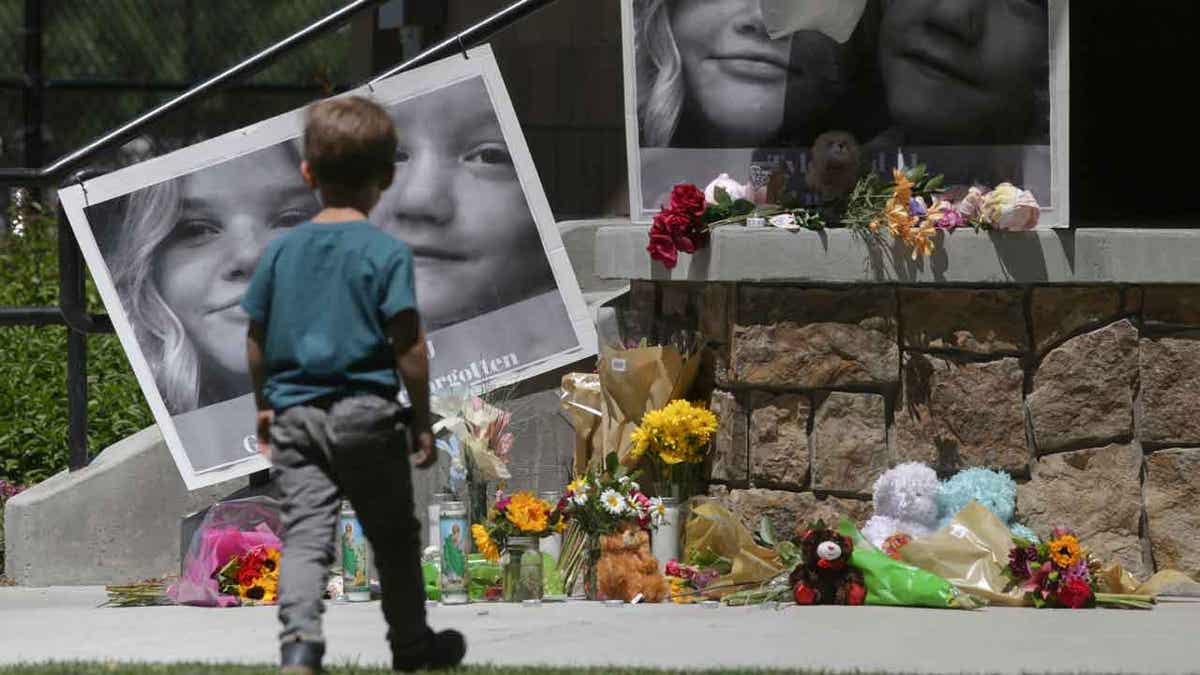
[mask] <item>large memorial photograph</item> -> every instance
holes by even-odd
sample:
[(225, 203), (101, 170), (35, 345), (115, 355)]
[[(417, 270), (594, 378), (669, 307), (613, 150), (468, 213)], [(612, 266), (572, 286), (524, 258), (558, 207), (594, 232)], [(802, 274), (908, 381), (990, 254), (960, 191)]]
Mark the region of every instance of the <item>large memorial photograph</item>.
[(1067, 117), (1067, 0), (997, 0), (986, 2), (946, 2), (927, 0), (623, 0), (627, 135), (632, 216), (645, 221), (659, 209), (674, 185), (683, 182), (704, 186), (724, 172), (740, 184), (757, 185), (765, 176), (782, 171), (794, 192), (810, 190), (804, 176), (821, 155), (821, 138), (831, 132), (855, 145), (862, 166), (883, 174), (898, 165), (926, 164), (931, 172), (944, 174), (948, 186), (994, 185), (1008, 181), (1030, 190), (1043, 208), (1042, 225), (1066, 225)]
[[(321, 210), (319, 198), (299, 176), (303, 109), (62, 190), (60, 197), (139, 382), (188, 486), (193, 489), (266, 468), (254, 444), (254, 403), (246, 356), (247, 317), (239, 303), (265, 245)], [(370, 214), (373, 223), (410, 245), (414, 256), (418, 306), (427, 332), (431, 393), (482, 392), (551, 370), (596, 353), (596, 335), (491, 51), (484, 47), (351, 92), (374, 99), (389, 111), (400, 135), (394, 182)]]

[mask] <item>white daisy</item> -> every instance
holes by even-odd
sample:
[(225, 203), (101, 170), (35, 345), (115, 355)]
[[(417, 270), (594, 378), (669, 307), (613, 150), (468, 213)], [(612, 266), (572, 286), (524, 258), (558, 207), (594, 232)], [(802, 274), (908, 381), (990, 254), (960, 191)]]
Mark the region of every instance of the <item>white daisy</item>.
[(656, 526), (661, 526), (666, 521), (666, 507), (661, 498), (655, 497), (650, 500), (650, 515), (652, 523)]
[(630, 490), (634, 492), (640, 492), (640, 485), (636, 482), (631, 482), (630, 486)]
[(601, 496), (602, 505), (606, 510), (615, 515), (622, 515), (626, 510), (628, 506), (625, 498), (611, 488), (604, 491)]
[(581, 506), (586, 505), (589, 495), (585, 492), (581, 491), (572, 496), (572, 500), (576, 505)]

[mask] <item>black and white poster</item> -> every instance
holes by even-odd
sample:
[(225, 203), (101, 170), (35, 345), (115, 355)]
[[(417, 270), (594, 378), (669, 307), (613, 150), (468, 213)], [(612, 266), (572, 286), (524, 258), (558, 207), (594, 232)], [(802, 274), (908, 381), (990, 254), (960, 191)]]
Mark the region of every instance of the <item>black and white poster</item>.
[[(302, 109), (60, 191), (60, 197), (124, 347), (188, 488), (194, 489), (266, 468), (254, 445), (254, 406), (245, 353), (247, 317), (238, 304), (266, 243), (320, 210), (319, 198), (302, 183), (299, 173)], [(373, 223), (409, 244), (414, 254), (418, 306), (427, 330), (433, 392), (483, 391), (551, 370), (595, 353), (597, 337), (492, 53), (486, 46), (351, 92), (374, 99), (391, 113), (400, 135), (395, 180), (370, 215)]]
[(1043, 226), (1067, 225), (1067, 0), (624, 0), (623, 20), (631, 208), (634, 219), (647, 219), (656, 212), (675, 183), (690, 182), (702, 187), (723, 172), (741, 184), (754, 184), (753, 177), (784, 168), (791, 186), (802, 191), (815, 140), (826, 131), (848, 132), (857, 142), (864, 164), (885, 175), (897, 164), (925, 163), (932, 172), (945, 174), (948, 186), (994, 185), (1007, 180), (1032, 191), (1043, 209)]

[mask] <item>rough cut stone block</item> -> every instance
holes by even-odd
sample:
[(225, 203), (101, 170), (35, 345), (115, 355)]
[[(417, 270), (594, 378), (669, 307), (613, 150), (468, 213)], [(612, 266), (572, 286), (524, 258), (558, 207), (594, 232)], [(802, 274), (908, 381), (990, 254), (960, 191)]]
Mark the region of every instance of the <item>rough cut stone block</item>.
[(905, 347), (917, 349), (957, 349), (978, 354), (1012, 354), (1024, 352), (1027, 348), (1026, 324), (1021, 290), (917, 289), (900, 289), (900, 308), (903, 321)]
[(893, 411), (893, 423), (890, 430), (890, 452), (893, 463), (913, 461), (925, 463), (939, 470), (948, 470), (955, 463), (952, 456), (942, 457), (937, 446), (937, 430), (929, 407), (930, 383), (933, 369), (932, 358), (921, 354), (904, 354), (901, 385)]
[(1054, 527), (1068, 527), (1074, 530), (1082, 542), (1102, 561), (1119, 562), (1135, 575), (1144, 578), (1150, 570), (1144, 558), (1139, 532), (1142, 507), (1140, 476), (1142, 456), (1136, 447), (1125, 443), (1040, 457), (1034, 466), (1031, 481), (1018, 487), (1018, 512), (1025, 523), (1041, 536), (1047, 536)]
[(733, 329), (731, 362), (734, 379), (741, 384), (793, 388), (814, 388), (850, 385), (875, 385), (894, 384), (898, 377), (899, 357), (896, 335), (894, 292), (886, 288), (841, 291), (760, 286), (739, 287), (737, 321)]
[(765, 394), (756, 394), (753, 399), (753, 409), (750, 415), (749, 443), (750, 469), (750, 479), (788, 487), (801, 488), (807, 484), (810, 470), (810, 455), (807, 430), (811, 406), (806, 396), (795, 394), (772, 396)]
[(711, 400), (710, 408), (718, 418), (718, 428), (713, 441), (712, 478), (716, 480), (733, 481), (745, 481), (748, 477), (749, 458), (748, 429), (748, 414), (739, 403), (735, 395), (724, 391), (714, 391)]
[(886, 445), (886, 422), (885, 403), (882, 396), (870, 394), (832, 393), (820, 404), (815, 415), (813, 437), (813, 485), (815, 489), (867, 493), (880, 474), (888, 468), (890, 459)]
[(802, 493), (762, 489), (730, 490), (729, 492), (716, 495), (750, 530), (757, 530), (763, 515), (769, 517), (776, 532), (781, 537), (789, 537), (817, 520), (824, 520), (827, 525), (835, 527), (842, 517), (852, 518), (859, 527), (870, 515), (870, 502), (830, 497), (822, 499), (810, 492)]
[(1160, 446), (1200, 446), (1200, 415), (1197, 410), (1197, 403), (1200, 399), (1200, 335), (1193, 334), (1188, 336), (1142, 339), (1140, 347), (1140, 360), (1141, 418), (1139, 436), (1142, 443)]
[(697, 298), (698, 328), (710, 341), (719, 343), (723, 346), (723, 350), (727, 352), (730, 332), (733, 287), (729, 284), (702, 284)]
[(1037, 452), (1042, 454), (1069, 448), (1094, 447), (1131, 437), (1133, 425), (1133, 397), (1138, 365), (1138, 333), (1129, 320), (1121, 320), (1103, 328), (1071, 339), (1049, 353), (1036, 372), (1033, 391), (1027, 401), (1031, 415)]
[(943, 359), (921, 354), (906, 355), (904, 399), (896, 409), (893, 430), (893, 445), (898, 449), (896, 460), (931, 461), (938, 469), (951, 470), (972, 467), (985, 467), (1005, 470), (1018, 475), (1027, 474), (1029, 454), (1026, 440), (1023, 401), (1023, 372), (1017, 358), (1007, 358), (983, 363)]
[(1143, 287), (1128, 287), (1123, 290), (1122, 305), (1122, 313), (1126, 315), (1138, 316), (1142, 314), (1144, 302), (1144, 291)]
[(1152, 285), (1143, 287), (1144, 298), (1143, 303), (1143, 316), (1146, 324), (1173, 326), (1200, 326), (1200, 286), (1192, 285), (1174, 285), (1170, 286)]
[(1153, 453), (1146, 459), (1147, 470), (1144, 491), (1145, 506), (1148, 518), (1149, 537), (1153, 547), (1155, 563), (1159, 569), (1173, 568), (1195, 577), (1200, 577), (1200, 449), (1172, 449)]
[(1121, 311), (1120, 290), (1114, 286), (1101, 287), (1035, 287), (1032, 292), (1031, 310), (1033, 334), (1036, 347), (1039, 352), (1044, 352), (1059, 342), (1083, 329), (1113, 320)]

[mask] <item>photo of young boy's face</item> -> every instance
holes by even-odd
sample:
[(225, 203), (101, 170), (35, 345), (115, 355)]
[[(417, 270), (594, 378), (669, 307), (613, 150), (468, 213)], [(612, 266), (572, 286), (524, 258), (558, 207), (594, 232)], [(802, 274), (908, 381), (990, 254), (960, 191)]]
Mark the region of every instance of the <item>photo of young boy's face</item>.
[(249, 320), (239, 303), (266, 243), (315, 214), (320, 209), (314, 194), (304, 185), (297, 172), (296, 155), (283, 143), (177, 179), (179, 201), (176, 223), (161, 246), (154, 265), (155, 280), (162, 297), (184, 327), (197, 352), (201, 388), (223, 398), (249, 391), (244, 340)]
[(418, 303), (427, 328), (436, 329), (499, 308), (555, 287), (535, 223), (482, 79), (474, 78), (387, 106), (400, 136), (394, 181), (371, 213), (372, 221), (410, 246), (414, 255)]
[(1048, 12), (1046, 0), (892, 0), (886, 3), (880, 34), (879, 57), (890, 113), (897, 126), (913, 141), (957, 145), (976, 145), (994, 143), (1020, 144), (1033, 140), (1045, 123), (1034, 116), (1049, 114), (1036, 108), (1035, 97), (1047, 88)]

